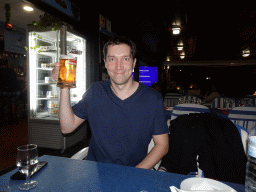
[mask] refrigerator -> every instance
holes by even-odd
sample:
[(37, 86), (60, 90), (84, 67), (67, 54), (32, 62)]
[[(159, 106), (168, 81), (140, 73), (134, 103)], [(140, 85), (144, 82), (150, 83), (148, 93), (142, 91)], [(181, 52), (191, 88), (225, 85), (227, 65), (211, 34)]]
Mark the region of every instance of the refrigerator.
[(28, 28), (27, 35), (28, 59), (28, 79), (29, 83), (28, 96), (28, 134), (29, 142), (35, 144), (39, 147), (65, 150), (67, 148), (81, 141), (86, 138), (87, 128), (86, 123), (82, 124), (74, 133), (65, 135), (61, 133), (59, 120), (58, 118), (60, 93), (60, 89), (52, 78), (52, 71), (55, 62), (59, 62), (59, 58), (61, 54), (69, 54), (77, 58), (76, 83), (76, 88), (70, 89), (70, 101), (72, 106), (81, 100), (83, 95), (86, 90), (86, 38), (65, 26), (63, 26), (60, 30), (54, 31), (51, 28), (43, 30)]

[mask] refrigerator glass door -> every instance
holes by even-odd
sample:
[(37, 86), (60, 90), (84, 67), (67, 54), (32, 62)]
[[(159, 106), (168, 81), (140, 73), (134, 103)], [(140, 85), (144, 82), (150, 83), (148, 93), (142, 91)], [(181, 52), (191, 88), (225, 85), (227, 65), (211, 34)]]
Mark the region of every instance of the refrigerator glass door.
[(30, 107), (30, 119), (37, 119), (58, 120), (58, 111), (59, 89), (56, 83), (52, 78), (52, 70), (55, 62), (57, 62), (59, 57), (59, 31), (48, 31), (44, 32), (29, 32), (29, 77), (30, 91), (29, 95)]
[[(60, 31), (46, 31), (44, 32), (29, 32), (29, 78), (30, 90), (29, 97), (30, 119), (58, 120), (59, 96), (60, 89), (57, 84), (52, 78), (52, 70), (55, 62), (59, 62), (60, 52)], [(76, 88), (70, 88), (70, 100), (72, 106), (82, 99), (83, 94), (86, 90), (86, 60), (85, 56), (86, 46), (86, 40), (83, 38), (71, 32), (67, 31), (66, 35), (67, 53), (77, 58), (76, 81)]]
[(67, 54), (77, 58), (76, 80), (76, 88), (71, 88), (70, 90), (70, 94), (71, 106), (72, 106), (81, 100), (83, 95), (86, 90), (86, 60), (85, 56), (86, 46), (86, 40), (83, 38), (71, 32), (67, 31)]

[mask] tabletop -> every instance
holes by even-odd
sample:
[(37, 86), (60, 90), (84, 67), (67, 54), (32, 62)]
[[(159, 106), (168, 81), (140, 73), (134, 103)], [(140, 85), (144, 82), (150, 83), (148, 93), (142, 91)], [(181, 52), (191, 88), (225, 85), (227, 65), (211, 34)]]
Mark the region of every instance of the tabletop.
[[(42, 161), (47, 161), (48, 165), (38, 172), (32, 179), (37, 181), (39, 185), (29, 191), (79, 191), (112, 192), (124, 192), (128, 191), (135, 192), (140, 192), (144, 191), (149, 192), (170, 192), (169, 186), (175, 186), (180, 188), (180, 183), (185, 179), (189, 178), (189, 176), (150, 170), (142, 169), (131, 167), (90, 161), (70, 159), (70, 158), (51, 156), (46, 155), (39, 158)], [(18, 170), (14, 170), (0, 177), (0, 191), (3, 191), (5, 187), (9, 185), (11, 187), (11, 191), (19, 191), (17, 186), (24, 181), (9, 180), (10, 176)], [(222, 183), (227, 184), (239, 192), (244, 190), (244, 185), (225, 182)]]

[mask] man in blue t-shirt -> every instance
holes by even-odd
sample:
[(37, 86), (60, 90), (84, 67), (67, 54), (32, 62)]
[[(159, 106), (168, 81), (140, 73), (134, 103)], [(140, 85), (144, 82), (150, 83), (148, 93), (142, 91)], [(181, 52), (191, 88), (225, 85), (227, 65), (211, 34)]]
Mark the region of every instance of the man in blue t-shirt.
[[(132, 166), (140, 168), (151, 169), (157, 164), (168, 151), (168, 131), (164, 113), (164, 107), (161, 95), (156, 91), (132, 79), (132, 72), (136, 62), (135, 54), (136, 52), (136, 46), (132, 41), (124, 37), (114, 37), (107, 42), (103, 49), (104, 59), (106, 68), (110, 77), (110, 81), (102, 82), (97, 82), (91, 85), (84, 95), (81, 101), (72, 107), (70, 104), (70, 90), (66, 88), (61, 89), (60, 97), (59, 114), (61, 129), (62, 133), (71, 133), (87, 118), (91, 127), (92, 137), (90, 143), (88, 155), (86, 159), (101, 162)], [(53, 72), (53, 79), (58, 80), (58, 74), (59, 64), (56, 62)], [(155, 145), (148, 154), (148, 146), (152, 138)]]

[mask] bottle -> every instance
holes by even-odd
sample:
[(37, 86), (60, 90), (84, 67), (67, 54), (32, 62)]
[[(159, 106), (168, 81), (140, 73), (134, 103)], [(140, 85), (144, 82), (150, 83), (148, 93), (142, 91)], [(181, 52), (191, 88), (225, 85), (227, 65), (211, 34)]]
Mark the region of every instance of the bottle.
[(247, 157), (248, 159), (246, 167), (246, 171), (245, 186), (245, 191), (248, 192), (256, 192), (256, 131), (255, 126), (250, 132), (248, 139), (248, 155)]

